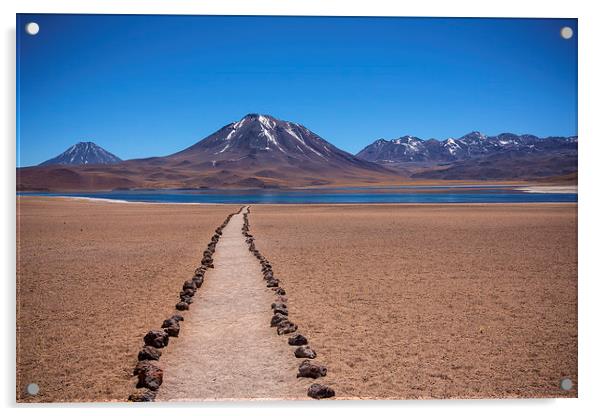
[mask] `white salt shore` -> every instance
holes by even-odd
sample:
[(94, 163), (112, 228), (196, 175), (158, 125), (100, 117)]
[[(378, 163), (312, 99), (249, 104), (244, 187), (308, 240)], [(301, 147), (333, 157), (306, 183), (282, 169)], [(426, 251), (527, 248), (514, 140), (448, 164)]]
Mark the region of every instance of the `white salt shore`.
[(568, 185), (564, 186), (556, 185), (538, 185), (534, 186), (530, 186), (515, 188), (518, 190), (530, 193), (547, 193), (568, 194), (577, 193), (577, 185)]

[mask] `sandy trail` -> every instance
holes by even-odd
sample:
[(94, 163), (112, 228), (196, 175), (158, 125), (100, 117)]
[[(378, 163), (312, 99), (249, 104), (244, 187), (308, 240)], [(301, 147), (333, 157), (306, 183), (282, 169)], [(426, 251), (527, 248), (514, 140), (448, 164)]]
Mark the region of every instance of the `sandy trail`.
[(210, 269), (206, 274), (204, 283), (197, 293), (189, 311), (184, 313), (185, 321), (181, 324), (180, 338), (172, 338), (160, 361), (164, 371), (164, 381), (155, 400), (162, 401), (306, 398), (305, 394), (310, 383), (305, 379), (296, 379), (296, 370), (298, 363), (284, 337), (279, 337), (269, 323), (272, 315), (270, 306), (274, 299), (273, 292), (264, 285), (259, 264), (249, 251), (241, 232), (243, 217), (242, 213), (232, 217), (225, 229), (214, 254), (214, 269)]

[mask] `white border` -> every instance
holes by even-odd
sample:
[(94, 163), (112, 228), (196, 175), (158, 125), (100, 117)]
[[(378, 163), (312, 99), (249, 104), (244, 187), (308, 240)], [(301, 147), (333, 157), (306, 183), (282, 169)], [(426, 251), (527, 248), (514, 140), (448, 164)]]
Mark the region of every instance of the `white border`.
[(510, 17), (583, 17), (583, 11), (588, 8), (577, 1), (571, 2), (552, 0), (534, 4), (522, 0), (507, 0), (503, 2), (487, 2), (471, 0), (425, 0), (418, 2), (397, 2), (381, 0), (362, 1), (344, 0), (229, 0), (197, 2), (182, 0), (149, 0), (144, 2), (133, 0), (89, 0), (82, 3), (68, 0), (39, 1), (33, 0), (21, 0), (18, 4), (18, 12), (25, 13), (109, 13), (132, 14), (213, 14), (236, 15), (330, 15), (363, 16), (459, 16), (480, 17), (487, 16)]
[[(602, 407), (601, 398), (600, 329), (602, 281), (600, 227), (600, 190), (597, 179), (602, 157), (602, 132), (600, 126), (601, 97), (600, 78), (602, 70), (599, 41), (602, 37), (602, 23), (593, 1), (538, 1), (512, 0), (494, 1), (454, 0), (423, 0), (410, 2), (375, 0), (214, 0), (210, 1), (176, 0), (88, 0), (80, 1), (58, 0), (22, 0), (0, 3), (3, 28), (2, 79), (4, 96), (0, 103), (4, 135), (1, 174), (3, 188), (1, 262), (5, 271), (2, 278), (4, 284), (2, 313), (3, 317), (2, 370), (1, 386), (2, 404), (15, 410), (14, 400), (15, 292), (15, 84), (15, 13), (109, 13), (132, 14), (319, 15), (378, 16), (566, 17), (579, 18), (579, 209), (579, 399), (556, 400), (468, 401), (348, 402), (203, 404), (201, 411), (213, 414), (230, 414), (244, 410), (251, 414), (327, 414), (337, 410), (356, 416), (371, 410), (387, 415), (418, 411), (427, 414), (506, 415), (510, 412), (540, 413), (548, 415), (589, 414)], [(129, 405), (89, 405), (84, 411), (89, 414), (122, 413), (148, 414), (149, 409)], [(80, 414), (83, 406), (52, 406), (19, 408), (25, 413), (36, 413), (43, 410), (51, 414)], [(197, 413), (190, 405), (179, 405), (177, 410), (159, 409), (154, 412)]]

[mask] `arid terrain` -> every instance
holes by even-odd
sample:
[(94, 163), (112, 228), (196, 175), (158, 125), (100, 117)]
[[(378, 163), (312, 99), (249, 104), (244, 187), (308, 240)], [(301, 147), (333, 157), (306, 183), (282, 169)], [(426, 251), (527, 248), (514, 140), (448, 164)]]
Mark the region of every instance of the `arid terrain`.
[(242, 400), (255, 399), (307, 399), (307, 388), (315, 380), (306, 378), (296, 378), (297, 368), (301, 360), (293, 357), (293, 348), (287, 342), (287, 336), (279, 336), (270, 324), (273, 313), (270, 306), (275, 300), (274, 292), (264, 285), (259, 261), (249, 251), (241, 232), (243, 222), (241, 213), (233, 217), (221, 237), (215, 257), (215, 268), (208, 271), (199, 295), (184, 316), (179, 337), (172, 340), (161, 356), (159, 364), (166, 371), (156, 401)]
[[(252, 206), (250, 220), (259, 250), (273, 263), (275, 273), (287, 289), (291, 319), (303, 328), (329, 370), (329, 378), (339, 398), (475, 398), (498, 397), (576, 397), (577, 378), (577, 204), (474, 205), (425, 205)], [(558, 387), (562, 377), (570, 377), (576, 386), (566, 393)]]
[[(335, 389), (337, 398), (407, 398), (577, 397), (577, 204), (389, 205), (253, 205), (249, 222), (259, 250), (268, 258), (287, 293), (290, 316), (318, 353), (317, 360), (328, 367), (327, 384)], [(21, 401), (124, 401), (133, 389), (131, 373), (144, 334), (172, 313), (181, 286), (198, 264), (206, 242), (229, 213), (238, 211), (239, 206), (117, 203), (31, 197), (18, 197), (17, 356), (17, 398)], [(239, 223), (234, 223), (217, 247), (215, 266), (183, 323), (181, 336), (170, 344), (159, 364), (165, 369), (165, 382), (158, 400), (185, 400), (181, 388), (200, 396), (187, 399), (270, 396), (302, 397), (308, 381), (295, 379), (296, 362), (283, 337), (275, 337), (267, 319), (269, 301), (262, 293), (267, 290), (260, 277), (233, 280), (237, 262), (227, 250), (248, 253), (238, 236)], [(227, 382), (244, 376), (243, 367), (251, 374), (262, 368), (273, 375), (248, 380), (262, 390), (243, 391), (189, 386), (205, 378)], [(245, 338), (245, 325), (228, 324), (228, 304), (237, 294), (251, 305), (247, 312), (239, 301), (231, 308), (241, 320), (265, 315), (265, 325), (245, 324), (259, 335), (254, 339)], [(223, 360), (220, 372), (186, 371), (191, 362), (213, 360), (222, 352)], [(198, 322), (232, 340), (238, 347), (231, 351), (199, 331)], [(273, 352), (252, 357), (251, 366), (235, 365), (236, 359), (262, 350)], [(38, 383), (41, 394), (32, 398), (23, 393), (27, 383)], [(559, 381), (568, 376), (576, 385), (569, 393), (559, 389)], [(179, 359), (191, 348), (200, 348), (193, 361)], [(270, 376), (281, 386), (269, 386)]]
[[(166, 316), (172, 313), (182, 283), (198, 265), (206, 244), (215, 229), (229, 213), (237, 211), (239, 207), (230, 205), (162, 205), (109, 203), (93, 201), (25, 197), (18, 198), (17, 337), (17, 399), (25, 401), (125, 401), (131, 390), (131, 372), (144, 335), (149, 329), (158, 327)], [(37, 383), (40, 387), (40, 394), (33, 398), (22, 394), (28, 383)]]

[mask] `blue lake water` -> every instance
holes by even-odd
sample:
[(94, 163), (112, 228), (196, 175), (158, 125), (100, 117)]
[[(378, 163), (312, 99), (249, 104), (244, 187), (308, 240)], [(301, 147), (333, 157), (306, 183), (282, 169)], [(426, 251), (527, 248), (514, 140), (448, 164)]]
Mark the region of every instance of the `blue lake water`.
[(545, 202), (577, 202), (577, 193), (530, 193), (506, 186), (421, 186), (419, 187), (391, 187), (374, 189), (358, 188), (344, 188), (315, 190), (259, 190), (237, 191), (127, 191), (63, 193), (18, 193), (18, 195), (75, 197), (96, 198), (134, 202), (189, 203), (271, 204), (326, 204), (349, 203), (522, 203)]

